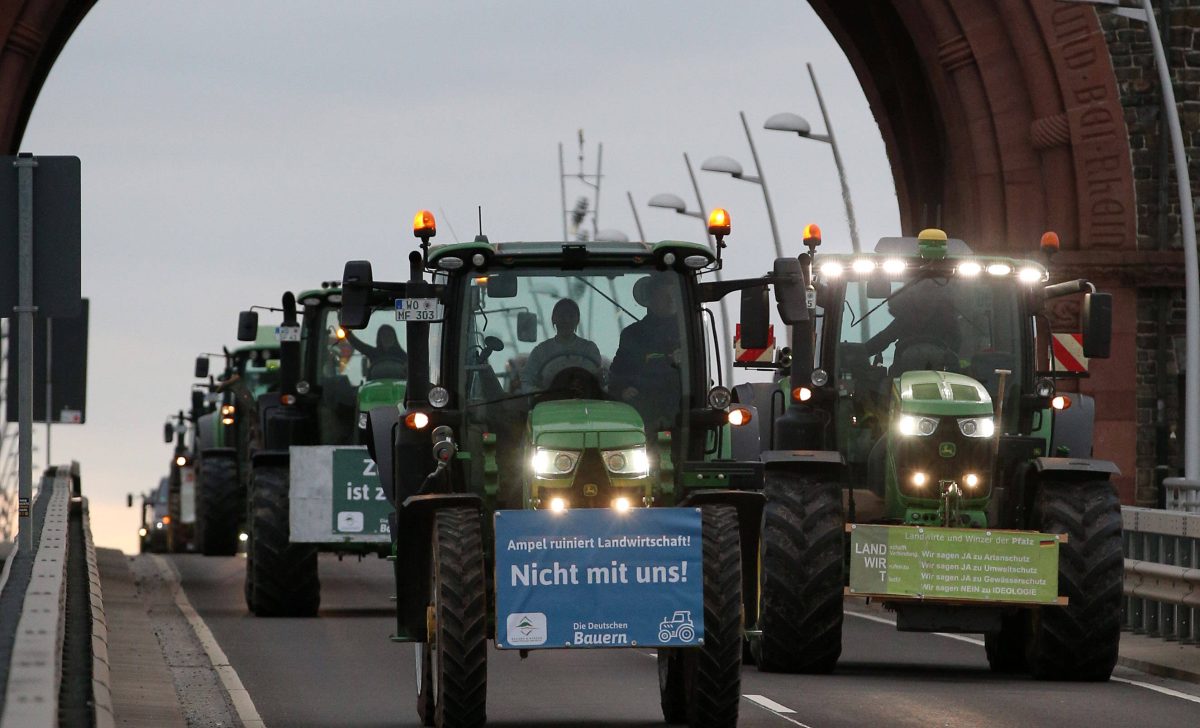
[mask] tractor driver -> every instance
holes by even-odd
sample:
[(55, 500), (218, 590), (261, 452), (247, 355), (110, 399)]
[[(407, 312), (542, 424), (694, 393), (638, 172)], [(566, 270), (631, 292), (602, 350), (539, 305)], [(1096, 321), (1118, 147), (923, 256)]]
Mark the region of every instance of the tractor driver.
[(405, 379), (408, 374), (408, 355), (400, 344), (396, 333), (393, 327), (385, 324), (376, 332), (376, 346), (368, 345), (346, 328), (346, 339), (354, 349), (361, 353), (365, 358), (364, 372), (366, 380), (389, 379)]
[(647, 428), (656, 431), (664, 427), (670, 427), (679, 408), (680, 384), (678, 361), (680, 350), (680, 327), (670, 277), (654, 275), (642, 278), (634, 285), (633, 294), (636, 301), (646, 307), (647, 313), (642, 319), (627, 326), (621, 333), (619, 346), (610, 368), (609, 391), (620, 400), (633, 405), (640, 413)]
[(571, 299), (560, 299), (553, 308), (551, 320), (557, 334), (539, 344), (533, 349), (520, 373), (521, 382), (526, 391), (536, 391), (545, 389), (559, 372), (569, 368), (582, 368), (594, 375), (599, 376), (601, 369), (601, 356), (596, 344), (575, 334), (580, 321), (580, 311), (578, 305)]
[(926, 279), (915, 283), (893, 295), (887, 303), (893, 321), (865, 343), (865, 354), (877, 360), (892, 342), (896, 343), (890, 375), (894, 377), (906, 371), (921, 370), (956, 370), (960, 364), (957, 353), (961, 343), (959, 328), (947, 283)]

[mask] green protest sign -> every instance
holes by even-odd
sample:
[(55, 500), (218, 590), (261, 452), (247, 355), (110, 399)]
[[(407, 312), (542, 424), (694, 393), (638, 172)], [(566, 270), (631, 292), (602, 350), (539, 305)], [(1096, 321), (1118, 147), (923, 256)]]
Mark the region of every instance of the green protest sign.
[(362, 534), (373, 535), (389, 533), (388, 516), (393, 509), (380, 483), (375, 464), (363, 448), (339, 448), (332, 451), (332, 473), (333, 489), (332, 528), (334, 534)]
[(1058, 574), (1059, 536), (1034, 532), (851, 524), (850, 594), (909, 597), (913, 598), (1035, 603), (1058, 603)]

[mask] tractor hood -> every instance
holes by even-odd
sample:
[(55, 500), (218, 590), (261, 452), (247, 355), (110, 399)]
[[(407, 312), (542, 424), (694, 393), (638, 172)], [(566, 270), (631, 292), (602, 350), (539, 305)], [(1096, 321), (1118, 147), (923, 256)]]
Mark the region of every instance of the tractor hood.
[(543, 402), (534, 407), (530, 416), (531, 442), (539, 447), (576, 450), (593, 448), (608, 449), (631, 447), (645, 443), (644, 425), (640, 416), (632, 406), (620, 402), (574, 399)]
[(993, 409), (989, 393), (983, 385), (970, 377), (957, 373), (924, 370), (904, 372), (896, 381), (895, 386), (898, 390), (901, 412), (906, 414), (951, 415), (966, 416), (991, 414)]
[(372, 408), (380, 406), (401, 404), (404, 400), (406, 389), (406, 381), (398, 379), (377, 379), (363, 382), (359, 387), (357, 395), (358, 411), (362, 413), (369, 412)]

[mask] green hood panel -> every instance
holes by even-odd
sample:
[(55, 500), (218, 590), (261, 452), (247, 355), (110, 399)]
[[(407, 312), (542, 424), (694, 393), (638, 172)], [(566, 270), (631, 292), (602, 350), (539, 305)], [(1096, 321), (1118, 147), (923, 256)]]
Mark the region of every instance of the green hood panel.
[(894, 382), (900, 401), (900, 412), (907, 414), (950, 415), (966, 416), (991, 414), (993, 410), (990, 396), (982, 384), (965, 375), (949, 372), (923, 370), (905, 372)]
[(397, 379), (381, 379), (363, 382), (360, 386), (357, 394), (358, 403), (358, 411), (366, 412), (375, 407), (387, 405), (397, 405), (403, 402), (406, 390), (406, 381)]
[(590, 448), (610, 449), (637, 446), (645, 443), (644, 424), (640, 416), (632, 406), (618, 402), (595, 400), (558, 400), (536, 404), (530, 416), (531, 440), (538, 447), (580, 450)]

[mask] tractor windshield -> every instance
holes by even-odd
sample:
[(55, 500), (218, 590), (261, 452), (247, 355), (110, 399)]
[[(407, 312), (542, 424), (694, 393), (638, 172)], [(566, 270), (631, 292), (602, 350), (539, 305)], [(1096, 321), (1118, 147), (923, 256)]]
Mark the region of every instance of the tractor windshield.
[(339, 308), (326, 308), (324, 312), (322, 331), (324, 356), (320, 364), (320, 382), (324, 385), (335, 381), (356, 388), (364, 381), (384, 379), (406, 379), (408, 374), (408, 358), (405, 343), (405, 327), (395, 321), (394, 309), (378, 309), (373, 312), (367, 327), (357, 333), (341, 328), (338, 323)]
[(461, 350), (466, 360), (461, 387), (471, 404), (525, 393), (550, 398), (583, 398), (622, 401), (636, 407), (648, 427), (670, 426), (677, 414), (689, 374), (681, 342), (687, 341), (680, 275), (672, 272), (657, 273), (623, 267), (593, 268), (568, 272), (557, 268), (514, 269), (471, 280), (463, 289), (465, 300)]
[(998, 395), (999, 377), (996, 370), (1008, 370), (1006, 389), (1015, 393), (1022, 376), (1022, 323), (1018, 303), (1018, 291), (1010, 281), (961, 278), (924, 278), (905, 281), (880, 282), (848, 281), (843, 302), (837, 373), (841, 384), (856, 390), (874, 380), (892, 379), (909, 370), (939, 370), (965, 374), (984, 384), (994, 401)]

